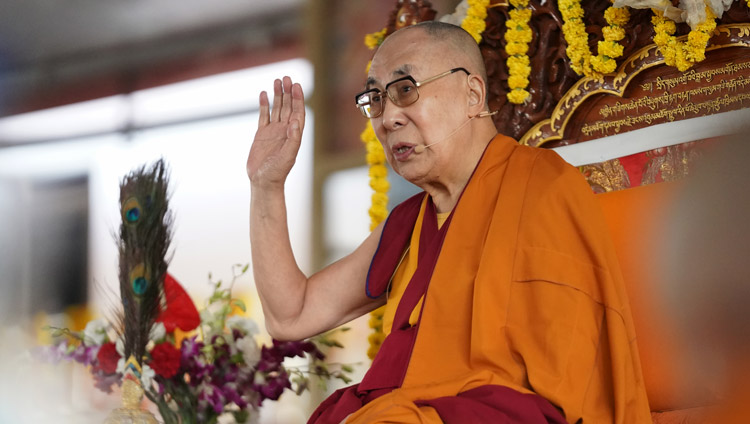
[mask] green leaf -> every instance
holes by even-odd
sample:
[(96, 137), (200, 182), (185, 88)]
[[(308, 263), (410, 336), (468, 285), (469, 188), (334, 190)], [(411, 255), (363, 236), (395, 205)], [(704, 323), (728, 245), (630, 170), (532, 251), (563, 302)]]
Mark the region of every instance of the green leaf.
[(245, 410), (241, 410), (237, 411), (232, 412), (236, 422), (236, 423), (240, 424), (241, 423), (246, 423), (249, 418), (249, 412)]
[(343, 345), (336, 340), (328, 339), (320, 339), (319, 342), (325, 346), (330, 347), (334, 347), (343, 348)]
[(55, 328), (51, 333), (51, 336), (54, 337), (59, 337), (66, 334), (67, 333), (66, 329)]
[(249, 262), (247, 265), (246, 263), (242, 269), (242, 274), (245, 274), (249, 268)]

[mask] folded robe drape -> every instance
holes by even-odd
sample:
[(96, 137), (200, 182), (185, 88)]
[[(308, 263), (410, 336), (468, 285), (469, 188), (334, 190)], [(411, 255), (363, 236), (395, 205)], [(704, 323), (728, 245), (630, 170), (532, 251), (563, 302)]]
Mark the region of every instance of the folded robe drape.
[[(442, 232), (424, 224), (434, 213), (424, 196), (413, 198), (394, 209), (387, 222), (366, 283), (369, 296), (383, 295), (415, 228), (432, 231), (439, 236), (431, 248), (435, 257), (421, 257), (409, 287), (422, 275), (425, 279), (420, 315), (416, 325), (399, 329), (398, 309), (392, 330), (361, 384), (336, 392), (311, 416), (310, 423), (338, 422), (348, 416), (347, 423), (401, 422), (406, 423), (494, 422), (480, 416), (471, 418), (462, 414), (506, 414), (508, 422), (558, 422), (561, 410), (567, 423), (650, 423), (650, 415), (642, 378), (629, 306), (613, 248), (597, 202), (579, 172), (550, 151), (525, 147), (500, 134), (491, 142)], [(402, 304), (409, 290), (408, 285), (398, 302)], [(537, 414), (535, 421), (519, 414)]]

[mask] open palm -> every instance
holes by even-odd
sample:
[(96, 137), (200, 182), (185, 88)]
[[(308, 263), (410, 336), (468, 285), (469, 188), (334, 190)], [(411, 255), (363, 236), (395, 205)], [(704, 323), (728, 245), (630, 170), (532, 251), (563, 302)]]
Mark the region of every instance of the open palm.
[(257, 131), (247, 161), (247, 169), (248, 177), (254, 185), (283, 185), (295, 161), (300, 146), (305, 120), (304, 95), (300, 85), (292, 82), (291, 78), (285, 77), (281, 80), (274, 80), (274, 94), (273, 105), (271, 109), (266, 91), (260, 93), (260, 114)]

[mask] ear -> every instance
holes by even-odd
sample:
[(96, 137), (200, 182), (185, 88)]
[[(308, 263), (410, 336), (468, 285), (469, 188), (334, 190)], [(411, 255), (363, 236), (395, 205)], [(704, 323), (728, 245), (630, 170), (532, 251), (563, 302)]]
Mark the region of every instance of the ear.
[(467, 76), (467, 80), (469, 90), (468, 97), (468, 109), (469, 117), (475, 116), (485, 109), (486, 91), (486, 86), (484, 80), (478, 75), (472, 74)]

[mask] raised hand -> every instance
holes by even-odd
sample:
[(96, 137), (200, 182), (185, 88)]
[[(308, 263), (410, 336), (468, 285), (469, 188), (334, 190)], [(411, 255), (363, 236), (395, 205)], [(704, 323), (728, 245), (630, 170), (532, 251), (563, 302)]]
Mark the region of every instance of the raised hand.
[(305, 120), (304, 95), (301, 86), (297, 83), (293, 84), (291, 78), (285, 76), (282, 80), (275, 80), (273, 106), (269, 114), (269, 102), (267, 93), (263, 91), (260, 95), (260, 114), (257, 131), (247, 161), (247, 172), (250, 180), (254, 186), (282, 186), (295, 161), (300, 146)]

